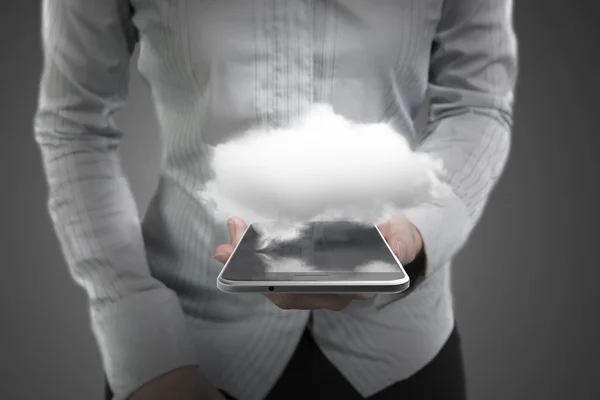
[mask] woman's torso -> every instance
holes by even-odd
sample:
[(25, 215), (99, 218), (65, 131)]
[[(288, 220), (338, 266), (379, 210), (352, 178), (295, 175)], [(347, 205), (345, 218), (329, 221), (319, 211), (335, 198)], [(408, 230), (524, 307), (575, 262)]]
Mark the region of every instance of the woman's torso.
[[(177, 292), (192, 325), (211, 332), (231, 348), (236, 348), (237, 338), (226, 339), (225, 331), (214, 327), (235, 326), (240, 331), (247, 330), (248, 343), (263, 341), (276, 349), (276, 340), (255, 326), (262, 321), (284, 335), (306, 323), (307, 313), (283, 313), (260, 296), (227, 295), (218, 291), (215, 282), (221, 265), (211, 258), (213, 248), (227, 240), (226, 227), (220, 225), (202, 208), (196, 193), (210, 177), (209, 148), (257, 126), (284, 126), (294, 121), (314, 103), (331, 103), (335, 112), (358, 122), (388, 121), (414, 145), (420, 140), (412, 122), (423, 101), (427, 87), (431, 46), (444, 0), (197, 0), (132, 0), (135, 11), (133, 21), (140, 33), (138, 69), (150, 86), (160, 128), (163, 154), (159, 187), (147, 211), (143, 225), (149, 262), (153, 274)], [(405, 366), (394, 372), (398, 376), (411, 373), (440, 347), (452, 328), (451, 305), (446, 273), (441, 273), (400, 304), (391, 304), (378, 311), (372, 302), (352, 306), (343, 313), (314, 313), (315, 338), (334, 362), (339, 355), (332, 346), (344, 342), (351, 347), (354, 339), (345, 331), (358, 318), (365, 322), (360, 328), (370, 332), (372, 352), (382, 351), (380, 364), (367, 353), (362, 363), (373, 370), (385, 370), (398, 359)], [(214, 346), (198, 350), (210, 363), (224, 354)], [(396, 343), (404, 343), (420, 354), (398, 355)], [(378, 379), (389, 379), (384, 372), (363, 386), (364, 391)], [(343, 372), (348, 360), (337, 363)], [(231, 355), (231, 365), (242, 361)]]
[[(358, 122), (388, 121), (414, 145), (418, 140), (413, 123), (425, 96), (432, 42), (444, 0), (269, 0), (198, 0), (132, 0), (135, 11), (133, 21), (140, 34), (139, 70), (151, 88), (161, 133), (163, 161), (161, 168), (162, 188), (172, 187), (200, 207), (194, 196), (205, 181), (210, 179), (209, 148), (257, 126), (284, 126), (294, 121), (314, 103), (331, 103), (335, 112)], [(168, 207), (166, 200), (162, 200), (161, 208)], [(157, 198), (150, 207), (158, 207)]]

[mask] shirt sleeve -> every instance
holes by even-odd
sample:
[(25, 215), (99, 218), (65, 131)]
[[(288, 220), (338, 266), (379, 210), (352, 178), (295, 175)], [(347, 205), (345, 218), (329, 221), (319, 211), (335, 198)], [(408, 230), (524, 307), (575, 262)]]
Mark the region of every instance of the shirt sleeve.
[(49, 190), (48, 209), (73, 279), (86, 290), (90, 302), (92, 327), (97, 340), (109, 382), (117, 399), (125, 398), (144, 383), (179, 367), (196, 363), (187, 333), (183, 311), (174, 292), (152, 277), (147, 263), (138, 210), (116, 153), (123, 134), (115, 127), (114, 114), (125, 103), (130, 59), (134, 44), (135, 30), (131, 27), (128, 2), (124, 0), (42, 0), (42, 35), (44, 59), (37, 110), (34, 121), (35, 138), (40, 148)]
[(429, 154), (443, 161), (446, 172), (444, 179), (450, 189), (438, 203), (407, 210), (406, 215), (420, 232), (423, 239), (426, 258), (426, 277), (451, 260), (464, 244), (481, 215), (487, 200), (501, 173), (508, 158), (512, 120), (513, 95), (517, 77), (517, 43), (512, 23), (513, 0), (460, 0), (445, 3), (435, 37), (431, 56), (429, 89), (431, 102), (430, 115), (418, 150)]

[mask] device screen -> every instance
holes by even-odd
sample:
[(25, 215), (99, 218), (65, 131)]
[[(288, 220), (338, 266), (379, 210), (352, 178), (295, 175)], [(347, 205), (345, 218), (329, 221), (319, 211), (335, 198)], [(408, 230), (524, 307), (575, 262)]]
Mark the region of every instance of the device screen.
[(306, 225), (294, 239), (283, 242), (276, 242), (264, 247), (260, 235), (253, 225), (249, 227), (223, 272), (222, 278), (233, 281), (284, 280), (379, 280), (404, 279), (405, 275), (397, 260), (375, 226), (349, 222), (337, 221), (333, 222), (314, 222)]

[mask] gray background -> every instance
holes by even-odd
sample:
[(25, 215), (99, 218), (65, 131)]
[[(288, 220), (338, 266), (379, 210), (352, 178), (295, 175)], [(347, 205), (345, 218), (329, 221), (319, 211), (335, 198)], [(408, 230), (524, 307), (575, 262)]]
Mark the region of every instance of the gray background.
[[(600, 273), (598, 233), (599, 182), (600, 162), (598, 121), (600, 84), (598, 55), (600, 36), (598, 13), (581, 2), (518, 0), (516, 6), (516, 24), (520, 42), (520, 75), (512, 153), (507, 169), (468, 245), (455, 260), (454, 285), (458, 321), (462, 332), (471, 399), (497, 400), (512, 399), (600, 399), (600, 312), (597, 308)], [(0, 399), (101, 399), (103, 372), (88, 321), (85, 294), (70, 279), (46, 212), (46, 190), (39, 154), (33, 140), (32, 127), (41, 62), (39, 39), (39, 1), (23, 0), (0, 4), (0, 255)], [(122, 149), (124, 164), (140, 206), (144, 209), (155, 187), (159, 144), (147, 87), (134, 74), (130, 102), (119, 118), (127, 136)]]

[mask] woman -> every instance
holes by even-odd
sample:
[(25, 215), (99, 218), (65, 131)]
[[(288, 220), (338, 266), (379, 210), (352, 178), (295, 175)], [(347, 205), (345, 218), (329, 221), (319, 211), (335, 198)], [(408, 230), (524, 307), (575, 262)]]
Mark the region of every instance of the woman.
[[(454, 322), (449, 280), (450, 263), (476, 223), (507, 159), (516, 71), (516, 41), (512, 26), (512, 0), (275, 0), (170, 1), (162, 0), (43, 0), (44, 69), (35, 128), (50, 188), (49, 209), (72, 275), (89, 295), (94, 333), (99, 344), (110, 390), (116, 399), (235, 399), (340, 398), (464, 399), (466, 395), (459, 340)], [(316, 102), (329, 102), (337, 113), (359, 122), (388, 121), (418, 149), (443, 159), (452, 193), (437, 206), (425, 206), (395, 217), (381, 227), (418, 285), (407, 295), (360, 299), (349, 296), (230, 296), (216, 290), (216, 276), (245, 228), (245, 222), (234, 217), (227, 228), (217, 223), (194, 196), (210, 174), (206, 153), (213, 147), (254, 126), (277, 127), (291, 124)], [(163, 153), (159, 186), (141, 222), (116, 152), (122, 136), (112, 117), (126, 99), (130, 55), (139, 39), (140, 50), (138, 68), (151, 87), (162, 137)], [(432, 99), (427, 129), (418, 133), (412, 123), (428, 89)]]

